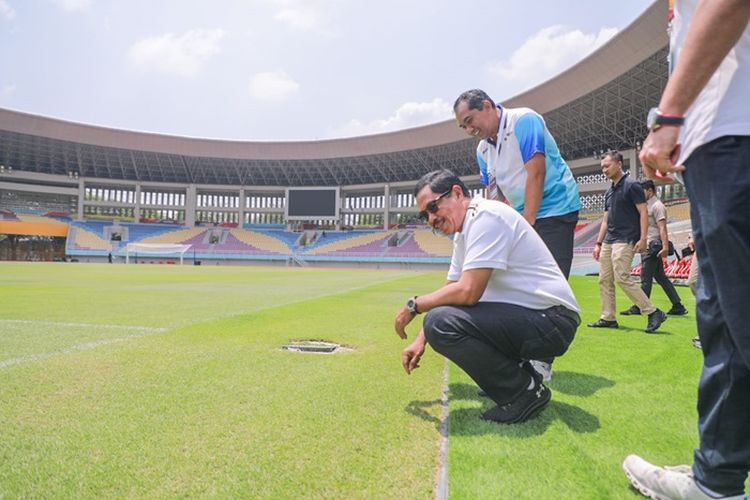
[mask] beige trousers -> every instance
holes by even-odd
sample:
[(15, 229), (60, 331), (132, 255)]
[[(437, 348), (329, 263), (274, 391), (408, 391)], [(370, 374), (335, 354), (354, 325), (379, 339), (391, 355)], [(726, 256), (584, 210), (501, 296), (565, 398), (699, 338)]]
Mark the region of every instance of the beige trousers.
[(619, 286), (636, 306), (640, 309), (641, 314), (652, 314), (656, 309), (640, 287), (633, 279), (630, 273), (634, 254), (634, 245), (627, 243), (603, 243), (600, 254), (600, 263), (599, 286), (602, 311), (600, 319), (612, 321), (616, 319), (616, 306), (615, 283)]

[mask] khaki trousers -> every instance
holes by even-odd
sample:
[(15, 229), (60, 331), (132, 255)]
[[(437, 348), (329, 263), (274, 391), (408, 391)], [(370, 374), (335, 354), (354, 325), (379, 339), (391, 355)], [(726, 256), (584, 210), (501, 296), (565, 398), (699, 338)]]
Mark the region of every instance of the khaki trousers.
[(603, 243), (600, 254), (600, 268), (599, 281), (600, 297), (602, 310), (601, 319), (611, 321), (616, 320), (616, 306), (615, 283), (619, 286), (636, 306), (640, 309), (641, 314), (652, 314), (656, 309), (639, 285), (633, 279), (630, 273), (634, 254), (634, 245), (629, 243)]

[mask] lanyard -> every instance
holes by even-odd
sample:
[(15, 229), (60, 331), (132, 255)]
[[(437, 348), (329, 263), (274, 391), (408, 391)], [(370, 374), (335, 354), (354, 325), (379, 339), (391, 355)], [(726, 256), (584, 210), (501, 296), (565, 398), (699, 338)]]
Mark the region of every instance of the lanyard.
[[(507, 124), (507, 112), (503, 107), (498, 105), (498, 106), (501, 111), (501, 122), (498, 133), (495, 147), (498, 159), (499, 160), (506, 128)], [(488, 198), (494, 200), (501, 200), (500, 194), (501, 192), (497, 185), (495, 172), (488, 169)]]
[(502, 106), (498, 105), (498, 107), (501, 111), (501, 118), (500, 125), (495, 146), (497, 152), (498, 158), (502, 148), (503, 138), (505, 137), (505, 133), (507, 125), (507, 112)]

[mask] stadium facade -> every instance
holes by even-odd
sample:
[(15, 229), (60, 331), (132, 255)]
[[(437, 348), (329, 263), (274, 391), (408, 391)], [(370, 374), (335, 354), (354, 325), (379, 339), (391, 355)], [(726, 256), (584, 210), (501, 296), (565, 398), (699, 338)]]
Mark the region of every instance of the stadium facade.
[[(72, 219), (100, 219), (130, 221), (172, 221), (190, 227), (203, 223), (285, 224), (286, 191), (290, 187), (338, 187), (341, 198), (341, 211), (337, 226), (390, 225), (414, 222), (416, 211), (411, 193), (415, 179), (436, 168), (449, 168), (461, 176), (472, 189), (480, 190), (475, 159), (476, 139), (465, 136), (453, 120), (390, 133), (333, 140), (285, 142), (253, 142), (190, 138), (107, 128), (0, 109), (0, 209), (15, 211), (33, 210), (69, 214)], [(639, 172), (637, 153), (642, 139), (646, 136), (645, 115), (657, 103), (667, 79), (667, 3), (657, 1), (629, 26), (588, 57), (551, 80), (503, 102), (507, 106), (527, 106), (541, 112), (578, 181), (585, 211), (601, 211), (604, 191), (608, 185), (599, 168), (599, 154), (610, 148), (621, 150), (626, 159), (626, 167)], [(669, 191), (660, 193), (666, 198), (683, 194)]]

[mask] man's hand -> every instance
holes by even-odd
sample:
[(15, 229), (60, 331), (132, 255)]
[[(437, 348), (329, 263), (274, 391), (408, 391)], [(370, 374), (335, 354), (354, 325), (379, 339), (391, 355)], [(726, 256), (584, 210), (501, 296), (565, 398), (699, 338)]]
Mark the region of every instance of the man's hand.
[(674, 126), (661, 126), (660, 128), (650, 133), (645, 140), (639, 156), (645, 175), (652, 179), (661, 182), (668, 182), (675, 180), (670, 174), (684, 171), (686, 167), (674, 165), (680, 153), (680, 146), (677, 142), (679, 135), (680, 127)]
[(635, 243), (634, 248), (635, 253), (643, 253), (645, 250), (647, 245), (646, 241), (648, 240), (644, 239), (640, 239)]
[(414, 370), (419, 367), (419, 362), (425, 350), (425, 346), (424, 337), (420, 334), (411, 344), (402, 351), (402, 365), (407, 374), (409, 374)]
[(664, 247), (658, 252), (657, 256), (661, 258), (664, 258), (668, 256), (668, 251), (669, 251), (668, 247)]
[(403, 306), (396, 316), (395, 321), (395, 330), (398, 336), (403, 339), (407, 338), (405, 327), (411, 322), (415, 315), (410, 312), (406, 306)]
[(600, 261), (601, 246), (597, 245), (594, 248), (593, 253), (593, 257), (596, 261)]

